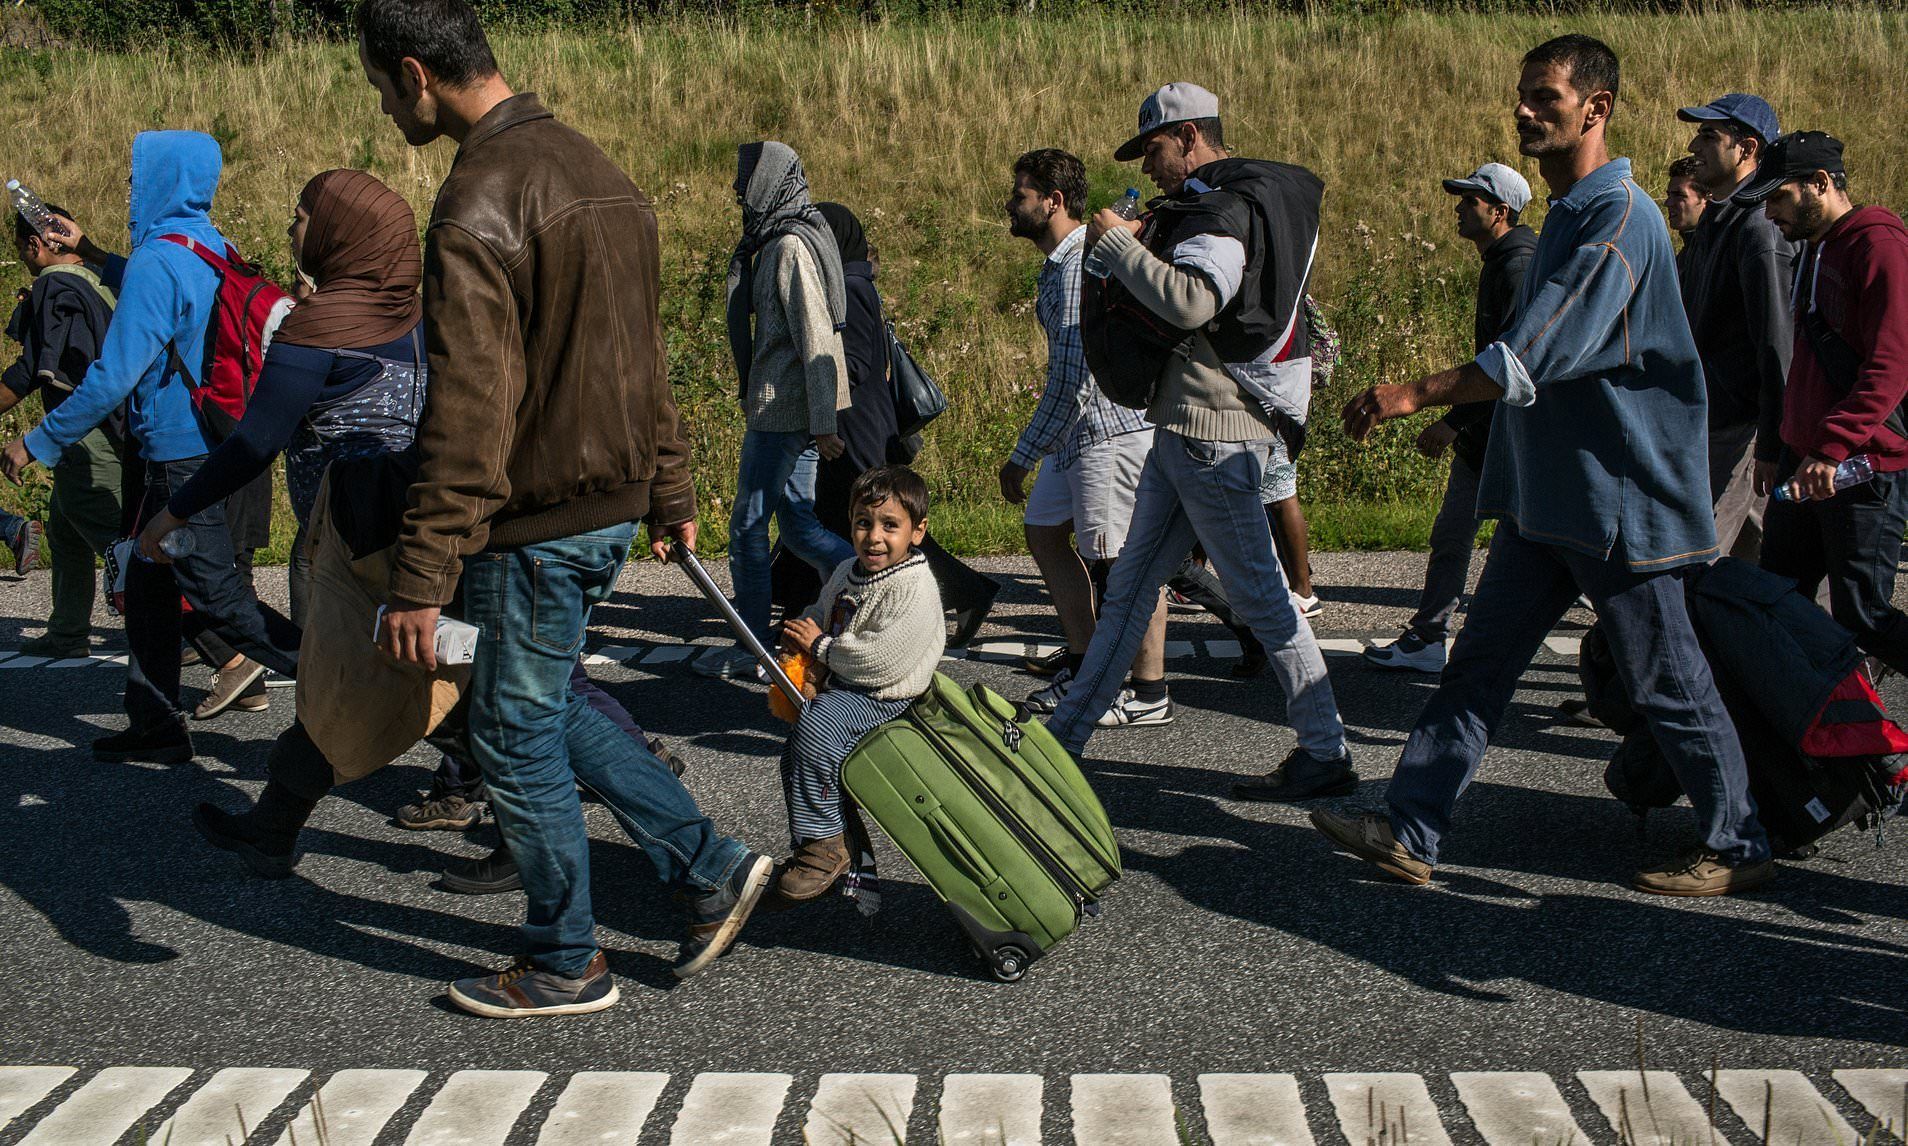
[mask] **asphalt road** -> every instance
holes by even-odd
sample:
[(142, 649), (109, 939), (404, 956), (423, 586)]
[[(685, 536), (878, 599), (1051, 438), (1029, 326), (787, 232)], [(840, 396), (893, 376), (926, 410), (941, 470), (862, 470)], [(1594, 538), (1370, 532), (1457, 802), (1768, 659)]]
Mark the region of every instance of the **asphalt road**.
[[(360, 1068), (598, 1070), (786, 1072), (811, 1083), (828, 1072), (1164, 1073), (1188, 1108), (1199, 1072), (1292, 1072), (1322, 1106), (1326, 1071), (1575, 1071), (1659, 1066), (1691, 1079), (1713, 1066), (1827, 1071), (1908, 1065), (1908, 824), (1896, 821), (1887, 841), (1845, 830), (1754, 897), (1667, 903), (1628, 891), (1628, 874), (1694, 840), (1686, 807), (1653, 816), (1645, 833), (1600, 784), (1612, 737), (1558, 722), (1552, 709), (1575, 689), (1573, 661), (1549, 651), (1533, 666), (1465, 804), (1434, 885), (1419, 889), (1385, 881), (1328, 848), (1298, 808), (1230, 802), (1229, 781), (1273, 766), (1293, 744), (1275, 683), (1232, 681), (1204, 643), (1227, 635), (1203, 614), (1174, 616), (1170, 638), (1195, 643), (1168, 665), (1179, 718), (1171, 727), (1100, 733), (1085, 765), (1118, 829), (1128, 870), (1104, 913), (1014, 986), (988, 981), (929, 892), (896, 855), (884, 856), (887, 909), (870, 924), (842, 900), (755, 921), (720, 969), (681, 986), (667, 972), (681, 923), (671, 899), (601, 807), (589, 810), (599, 935), (624, 992), (621, 1006), (590, 1019), (501, 1024), (461, 1016), (443, 998), (447, 981), (502, 963), (516, 949), (517, 897), (458, 898), (432, 886), (445, 861), (487, 851), (491, 827), (466, 835), (401, 832), (389, 816), (426, 784), (431, 759), (421, 751), (325, 800), (306, 834), (298, 879), (259, 883), (195, 836), (186, 813), (200, 799), (236, 806), (261, 787), (269, 740), (290, 721), (290, 691), (274, 690), (271, 711), (195, 727), (199, 759), (185, 767), (95, 764), (86, 743), (121, 726), (117, 667), (0, 669), (0, 939), (9, 990), (0, 1025), (0, 1063)], [(781, 737), (759, 687), (698, 679), (681, 662), (593, 665), (592, 675), (690, 762), (688, 787), (721, 827), (770, 852), (786, 846), (776, 759)], [(1344, 654), (1329, 659), (1364, 785), (1341, 805), (1374, 805), (1432, 680), (1384, 673)], [(626, 573), (625, 591), (598, 611), (592, 647), (721, 641), (722, 627), (677, 571), (650, 566)], [(1420, 559), (1405, 554), (1320, 557), (1324, 638), (1388, 636), (1409, 608)], [(989, 643), (1056, 633), (1023, 563), (993, 563), (1008, 585)], [(0, 652), (37, 630), (47, 584), (0, 578)], [(1018, 698), (1037, 683), (1006, 664), (963, 659), (946, 670)], [(1062, 1140), (1065, 1112), (1048, 1103), (1049, 1141)], [(1432, 1100), (1455, 1111), (1450, 1083), (1433, 1081)], [(1569, 1101), (1586, 1127), (1597, 1115), (1575, 1091)], [(115, 627), (105, 625), (104, 652), (124, 651)], [(799, 1135), (800, 1111), (783, 1113), (782, 1132)]]

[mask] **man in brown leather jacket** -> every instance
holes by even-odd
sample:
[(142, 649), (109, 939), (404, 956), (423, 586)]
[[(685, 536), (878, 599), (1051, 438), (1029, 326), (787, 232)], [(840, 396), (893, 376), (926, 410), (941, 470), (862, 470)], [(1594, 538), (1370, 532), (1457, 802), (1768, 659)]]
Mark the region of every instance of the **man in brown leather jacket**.
[(666, 372), (658, 313), (659, 245), (654, 210), (645, 195), (588, 139), (555, 119), (532, 94), (515, 95), (501, 77), (478, 19), (466, 0), (364, 0), (356, 14), (361, 62), (388, 115), (415, 147), (448, 135), (459, 147), (428, 224), (423, 290), (431, 385), (419, 433), (420, 465), (399, 545), (379, 644), (399, 660), (432, 669), (439, 611), (461, 593), (464, 619), (481, 630), (472, 671), (469, 738), (527, 895), (527, 955), (502, 972), (452, 984), (451, 1001), (471, 1012), (495, 1017), (585, 1013), (611, 1006), (618, 995), (593, 936), (587, 844), (577, 782), (601, 796), (667, 881), (687, 890), (692, 920), (677, 975), (702, 971), (731, 944), (766, 886), (771, 861), (717, 832), (667, 766), (572, 694), (567, 677), (583, 644), (590, 607), (611, 594), (640, 519), (660, 555), (672, 539), (694, 542), (695, 493)]

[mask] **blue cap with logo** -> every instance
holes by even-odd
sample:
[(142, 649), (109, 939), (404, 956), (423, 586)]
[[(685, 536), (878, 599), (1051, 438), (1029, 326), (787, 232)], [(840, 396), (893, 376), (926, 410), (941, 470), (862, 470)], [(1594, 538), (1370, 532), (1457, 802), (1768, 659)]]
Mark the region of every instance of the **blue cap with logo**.
[(1160, 130), (1182, 122), (1219, 118), (1219, 103), (1217, 97), (1205, 88), (1189, 83), (1178, 82), (1166, 85), (1148, 96), (1141, 106), (1137, 133), (1115, 152), (1115, 159), (1122, 162), (1137, 159), (1142, 155), (1146, 138)]
[(1490, 200), (1504, 205), (1514, 212), (1521, 212), (1530, 202), (1532, 195), (1527, 180), (1516, 170), (1506, 165), (1494, 162), (1484, 164), (1463, 179), (1445, 179), (1442, 184), (1446, 191), (1453, 194), (1478, 194)]
[(1744, 93), (1729, 93), (1702, 106), (1680, 108), (1677, 114), (1679, 120), (1695, 123), (1723, 121), (1734, 121), (1747, 127), (1757, 134), (1765, 146), (1780, 136), (1777, 115), (1767, 102), (1757, 96)]

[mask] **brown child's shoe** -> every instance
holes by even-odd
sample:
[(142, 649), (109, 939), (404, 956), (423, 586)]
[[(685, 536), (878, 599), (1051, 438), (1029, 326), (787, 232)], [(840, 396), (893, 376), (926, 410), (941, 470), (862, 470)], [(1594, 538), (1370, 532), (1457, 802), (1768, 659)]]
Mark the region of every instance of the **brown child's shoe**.
[(1669, 863), (1637, 872), (1633, 879), (1633, 888), (1651, 894), (1681, 897), (1704, 897), (1740, 893), (1759, 887), (1773, 878), (1776, 869), (1772, 859), (1733, 867), (1724, 863), (1716, 853), (1701, 849)]
[(780, 869), (776, 885), (777, 897), (792, 903), (799, 903), (816, 899), (827, 893), (848, 869), (851, 859), (844, 835), (837, 835), (802, 843)]
[(1395, 839), (1389, 821), (1385, 816), (1369, 813), (1357, 816), (1345, 816), (1323, 809), (1311, 811), (1310, 818), (1313, 826), (1341, 849), (1404, 881), (1418, 885), (1428, 884), (1433, 866), (1413, 855)]

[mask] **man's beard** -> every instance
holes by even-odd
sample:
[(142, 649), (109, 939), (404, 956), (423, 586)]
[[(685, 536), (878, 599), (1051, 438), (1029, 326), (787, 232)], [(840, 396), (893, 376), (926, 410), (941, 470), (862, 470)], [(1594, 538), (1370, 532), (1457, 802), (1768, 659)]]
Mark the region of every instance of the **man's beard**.
[(1029, 218), (1018, 209), (1009, 213), (1009, 225), (1010, 233), (1014, 238), (1034, 239), (1043, 232), (1047, 223), (1047, 218)]

